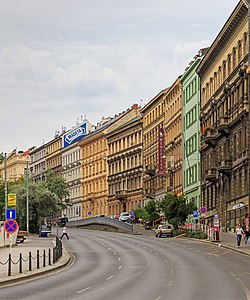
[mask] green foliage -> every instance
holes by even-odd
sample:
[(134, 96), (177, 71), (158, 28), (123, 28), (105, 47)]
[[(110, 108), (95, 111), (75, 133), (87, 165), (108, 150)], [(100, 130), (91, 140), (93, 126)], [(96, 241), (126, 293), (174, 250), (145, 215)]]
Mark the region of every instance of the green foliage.
[(143, 208), (139, 208), (141, 209), (136, 210), (134, 213), (137, 220), (140, 219), (144, 220), (142, 221), (147, 221), (149, 217), (149, 215), (147, 211)]
[(0, 153), (0, 164), (3, 162), (5, 157), (3, 153)]
[(203, 232), (190, 232), (188, 230), (184, 236), (189, 238), (202, 239), (207, 239), (208, 237), (207, 233)]
[(47, 172), (46, 179), (46, 186), (50, 192), (54, 194), (58, 197), (58, 201), (57, 203), (61, 209), (63, 209), (67, 207), (63, 204), (63, 200), (69, 195), (68, 185), (65, 179), (61, 176), (56, 174), (54, 171), (50, 170)]
[(166, 194), (164, 199), (160, 201), (159, 206), (159, 207), (164, 215), (167, 219), (169, 223), (174, 225), (175, 229), (178, 225), (179, 224), (183, 224), (187, 218), (189, 214), (190, 214), (197, 208), (192, 204), (194, 203), (188, 203), (188, 205), (183, 197), (179, 197), (175, 194)]
[[(30, 232), (37, 233), (39, 228), (40, 222), (40, 218), (42, 218), (50, 215), (52, 210), (53, 211), (57, 212), (58, 208), (57, 203), (58, 201), (58, 197), (50, 191), (49, 191), (44, 182), (34, 182), (31, 180), (29, 180), (29, 193), (28, 197), (29, 201), (29, 218)], [(26, 212), (27, 208), (27, 204), (26, 185), (25, 180), (21, 180), (14, 184), (11, 188), (10, 193), (16, 193), (17, 197), (17, 220), (21, 229), (26, 229), (26, 220), (27, 216)]]
[(147, 220), (147, 221), (152, 222), (160, 217), (158, 206), (156, 201), (152, 200), (148, 201), (144, 207), (144, 208), (148, 215)]
[(4, 220), (5, 216), (5, 186), (4, 182), (0, 181), (0, 220)]

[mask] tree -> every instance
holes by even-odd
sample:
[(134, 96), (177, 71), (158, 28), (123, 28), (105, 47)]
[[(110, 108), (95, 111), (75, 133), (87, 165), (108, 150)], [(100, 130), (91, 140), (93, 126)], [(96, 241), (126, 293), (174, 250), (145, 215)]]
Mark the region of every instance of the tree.
[[(29, 226), (30, 232), (37, 233), (39, 229), (40, 223), (40, 219), (46, 217), (50, 216), (52, 211), (56, 212), (58, 209), (58, 199), (57, 195), (51, 192), (47, 187), (45, 182), (34, 182), (29, 178), (29, 198)], [(17, 220), (21, 229), (26, 229), (27, 208), (26, 183), (24, 179), (20, 179), (15, 183), (11, 187), (11, 193), (15, 193), (17, 196)]]
[(5, 216), (5, 185), (3, 181), (0, 181), (0, 220), (4, 220)]
[(0, 153), (0, 164), (3, 162), (5, 157), (3, 153)]
[(47, 172), (46, 179), (46, 185), (49, 191), (54, 194), (57, 195), (58, 199), (58, 206), (62, 209), (66, 208), (66, 205), (64, 205), (63, 200), (65, 200), (65, 198), (69, 196), (69, 192), (68, 185), (66, 181), (61, 175), (57, 175), (54, 171), (50, 170)]
[(174, 225), (175, 229), (178, 225), (179, 224), (183, 224), (186, 220), (189, 214), (193, 213), (193, 211), (197, 209), (194, 205), (193, 203), (186, 203), (185, 199), (181, 196), (182, 197), (178, 197), (176, 194), (166, 194), (163, 200), (160, 201), (159, 206), (159, 207), (164, 215), (167, 219), (169, 223)]
[(135, 216), (137, 220), (140, 219), (144, 220), (142, 221), (147, 221), (149, 217), (149, 215), (147, 211), (143, 208), (141, 208), (135, 211)]
[(157, 219), (158, 219), (160, 215), (159, 212), (158, 206), (156, 202), (157, 201), (151, 200), (149, 201), (148, 201), (144, 207), (145, 210), (148, 214), (148, 219), (146, 219), (150, 222), (152, 222)]

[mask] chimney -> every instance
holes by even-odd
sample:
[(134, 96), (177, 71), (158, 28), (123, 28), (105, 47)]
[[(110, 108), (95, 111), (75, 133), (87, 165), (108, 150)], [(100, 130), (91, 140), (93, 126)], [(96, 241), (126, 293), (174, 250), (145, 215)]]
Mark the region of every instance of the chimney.
[(132, 109), (138, 109), (138, 104), (133, 104)]

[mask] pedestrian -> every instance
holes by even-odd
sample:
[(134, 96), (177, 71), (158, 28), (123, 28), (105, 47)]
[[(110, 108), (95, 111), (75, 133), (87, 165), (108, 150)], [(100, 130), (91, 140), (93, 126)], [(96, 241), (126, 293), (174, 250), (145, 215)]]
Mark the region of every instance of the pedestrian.
[(64, 238), (62, 237), (64, 236), (68, 237), (66, 238), (69, 239), (69, 237), (66, 231), (66, 227), (63, 227), (62, 233), (63, 231), (63, 233), (60, 239)]
[(245, 238), (244, 236), (245, 241), (245, 245), (250, 244), (250, 233), (249, 226), (246, 226), (246, 229), (244, 230)]
[(236, 227), (235, 233), (236, 233), (237, 248), (239, 248), (241, 243), (242, 238), (242, 234), (244, 237), (244, 231), (243, 231), (241, 226), (239, 223)]

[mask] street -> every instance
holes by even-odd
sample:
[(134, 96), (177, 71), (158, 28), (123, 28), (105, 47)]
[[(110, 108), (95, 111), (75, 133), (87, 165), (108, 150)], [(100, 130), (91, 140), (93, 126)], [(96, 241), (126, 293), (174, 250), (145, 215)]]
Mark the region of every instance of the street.
[(9, 299), (42, 300), (60, 299), (115, 300), (119, 299), (160, 300), (222, 299), (233, 300), (250, 299), (249, 293), (250, 287), (250, 261), (248, 256), (223, 248), (213, 244), (196, 242), (192, 240), (168, 238), (155, 238), (151, 231), (147, 236), (123, 234), (77, 229), (68, 229), (70, 240), (63, 240), (63, 244), (75, 255), (75, 262), (73, 266), (55, 274), (18, 285), (1, 289), (0, 299)]

